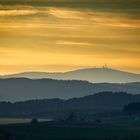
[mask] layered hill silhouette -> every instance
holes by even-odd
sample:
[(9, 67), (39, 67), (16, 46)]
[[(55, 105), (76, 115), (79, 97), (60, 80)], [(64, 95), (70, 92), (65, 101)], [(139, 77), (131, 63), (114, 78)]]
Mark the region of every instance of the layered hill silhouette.
[(8, 79), (0, 79), (0, 100), (3, 101), (17, 101), (33, 99), (45, 99), (56, 98), (67, 99), (76, 97), (80, 97), (93, 94), (104, 91), (121, 92), (125, 92), (135, 94), (139, 94), (140, 92), (140, 83), (128, 83), (124, 84), (98, 83), (94, 84), (86, 81), (66, 80), (62, 80), (42, 79), (37, 79), (17, 78), (10, 78)]
[(10, 102), (0, 102), (0, 116), (4, 116), (11, 115), (23, 115), (21, 116), (28, 115), (40, 115), (38, 116), (45, 115), (54, 115), (54, 112), (57, 112), (57, 114), (71, 111), (89, 112), (95, 113), (95, 110), (99, 110), (97, 111), (104, 110), (118, 110), (122, 111), (125, 105), (135, 102), (140, 102), (140, 94), (138, 95), (133, 95), (121, 92), (116, 93), (108, 92), (102, 92), (97, 94), (96, 94), (78, 98), (74, 98), (66, 100), (58, 99), (51, 99), (35, 100), (25, 101), (12, 103)]
[(88, 81), (94, 83), (125, 83), (136, 82), (140, 82), (140, 74), (138, 74), (130, 73), (113, 69), (107, 68), (108, 67), (105, 67), (101, 68), (96, 68), (82, 69), (68, 72), (60, 73), (56, 73), (38, 72), (27, 72), (16, 74), (11, 75), (1, 76), (1, 78), (17, 78), (21, 77), (33, 79), (39, 79), (46, 78), (62, 80), (81, 80)]

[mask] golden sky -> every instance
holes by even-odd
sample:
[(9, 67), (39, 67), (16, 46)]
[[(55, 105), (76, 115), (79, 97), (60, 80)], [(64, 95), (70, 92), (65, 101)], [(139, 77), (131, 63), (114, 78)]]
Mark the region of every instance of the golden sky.
[(51, 2), (48, 0), (8, 0), (0, 0), (0, 74), (14, 73), (26, 71), (67, 71), (75, 69), (93, 67), (100, 67), (106, 63), (112, 68), (115, 68), (131, 72), (140, 73), (140, 4), (139, 0), (74, 0), (60, 0), (54, 0)]

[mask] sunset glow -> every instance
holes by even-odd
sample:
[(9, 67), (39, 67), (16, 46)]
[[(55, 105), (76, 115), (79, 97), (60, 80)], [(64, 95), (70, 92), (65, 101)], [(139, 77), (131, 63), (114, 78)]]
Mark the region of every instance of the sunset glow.
[(140, 73), (140, 7), (139, 9), (140, 2), (137, 0), (131, 0), (124, 2), (123, 0), (111, 2), (110, 0), (103, 0), (103, 2), (98, 2), (98, 0), (91, 0), (85, 4), (83, 1), (58, 1), (56, 2), (33, 0), (22, 1), (17, 3), (17, 1), (9, 2), (5, 0), (0, 0), (0, 74), (16, 73), (26, 71), (67, 71), (81, 68), (100, 67), (106, 63), (111, 67), (131, 72)]

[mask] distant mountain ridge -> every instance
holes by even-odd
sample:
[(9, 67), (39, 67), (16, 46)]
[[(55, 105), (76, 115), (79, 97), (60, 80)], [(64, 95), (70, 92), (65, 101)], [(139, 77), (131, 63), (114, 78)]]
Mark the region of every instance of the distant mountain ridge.
[(79, 80), (88, 81), (94, 83), (125, 83), (136, 82), (140, 82), (140, 74), (136, 74), (122, 71), (117, 70), (108, 68), (106, 67), (102, 67), (104, 68), (94, 68), (84, 69), (76, 70), (68, 72), (58, 73), (38, 72), (27, 72), (16, 74), (1, 76), (1, 78), (17, 78), (21, 77), (33, 79), (38, 79), (47, 78), (51, 79), (66, 80)]
[(125, 92), (135, 94), (139, 94), (140, 92), (140, 83), (128, 83), (124, 84), (102, 83), (95, 83), (97, 84), (90, 83), (86, 81), (66, 80), (62, 80), (42, 79), (37, 79), (17, 78), (10, 78), (8, 79), (0, 79), (0, 101), (18, 101), (36, 99), (42, 99), (46, 98), (47, 99), (54, 98), (67, 99), (77, 97), (82, 97), (84, 96), (93, 94), (104, 91), (121, 92)]

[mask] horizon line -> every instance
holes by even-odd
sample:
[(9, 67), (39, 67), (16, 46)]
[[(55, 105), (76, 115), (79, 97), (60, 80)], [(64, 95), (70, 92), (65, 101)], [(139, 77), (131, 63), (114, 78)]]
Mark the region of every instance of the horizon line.
[(28, 70), (30, 71), (21, 71), (13, 73), (1, 74), (0, 75), (1, 76), (6, 76), (18, 74), (27, 73), (51, 73), (49, 74), (63, 73), (72, 72), (81, 70), (94, 69), (108, 69), (115, 70), (128, 73), (133, 74), (140, 74), (140, 73), (133, 72), (121, 69), (116, 68), (108, 67), (106, 63), (105, 65), (104, 65), (100, 67), (95, 66), (91, 67), (83, 68), (79, 68), (71, 70), (61, 71), (51, 71), (53, 72), (49, 71), (35, 71), (37, 70), (33, 71)]

